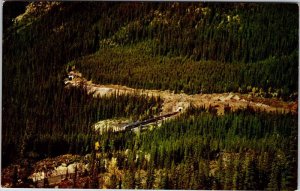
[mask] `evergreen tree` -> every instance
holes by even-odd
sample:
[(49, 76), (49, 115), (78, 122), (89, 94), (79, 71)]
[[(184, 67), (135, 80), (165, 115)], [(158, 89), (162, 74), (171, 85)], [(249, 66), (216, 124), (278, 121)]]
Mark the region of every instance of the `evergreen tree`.
[(153, 162), (149, 162), (151, 163), (149, 167), (148, 168), (147, 172), (146, 185), (146, 189), (153, 189), (153, 185), (155, 180), (155, 176), (154, 173), (155, 171)]
[(18, 170), (17, 166), (14, 166), (14, 168), (12, 176), (12, 187), (16, 187), (18, 182)]

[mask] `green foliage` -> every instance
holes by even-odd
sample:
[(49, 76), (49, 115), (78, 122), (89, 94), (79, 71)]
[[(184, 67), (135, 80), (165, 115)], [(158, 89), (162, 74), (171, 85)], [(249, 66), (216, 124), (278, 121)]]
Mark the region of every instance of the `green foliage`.
[(135, 172), (131, 170), (126, 171), (124, 175), (124, 179), (122, 188), (129, 189), (129, 188), (134, 189), (136, 186)]
[[(132, 155), (128, 156), (127, 161), (130, 165), (130, 169), (134, 169), (138, 172), (141, 169), (147, 171), (147, 175), (144, 180), (148, 189), (155, 188), (178, 189), (240, 189), (263, 190), (268, 188), (273, 190), (288, 189), (292, 189), (296, 187), (296, 166), (295, 160), (297, 155), (292, 149), (297, 142), (294, 132), (297, 128), (297, 115), (288, 113), (284, 114), (276, 113), (254, 112), (250, 108), (233, 112), (228, 111), (224, 116), (219, 116), (202, 108), (190, 108), (188, 111), (175, 119), (165, 122), (162, 126), (151, 131), (143, 132), (138, 136), (131, 132), (118, 134), (102, 135), (99, 139), (105, 142), (107, 139), (115, 141), (115, 146), (113, 151), (108, 151), (115, 153), (128, 149), (133, 151)], [(137, 150), (143, 154), (149, 153), (151, 157), (149, 164), (145, 158), (136, 159), (134, 154)], [(155, 172), (160, 170), (165, 169), (159, 177), (154, 176)], [(135, 145), (138, 140), (140, 146)], [(127, 188), (134, 188), (127, 184)], [(140, 164), (148, 163), (148, 165), (140, 165)], [(157, 185), (152, 183), (158, 181)], [(127, 180), (125, 175), (126, 182), (133, 179)], [(126, 170), (129, 167), (124, 166)]]
[[(129, 3), (117, 4), (111, 9), (117, 9), (104, 18), (101, 17), (93, 27), (99, 28), (100, 43), (101, 49), (98, 53), (83, 58), (78, 61), (77, 65), (82, 73), (98, 83), (116, 83), (134, 87), (152, 89), (169, 89), (178, 92), (182, 91), (192, 94), (201, 92), (205, 93), (234, 91), (243, 93), (248, 92), (247, 87), (251, 86), (258, 88), (258, 96), (275, 96), (287, 99), (295, 99), (295, 96), (289, 97), (298, 90), (298, 69), (298, 47), (297, 43), (298, 33), (298, 6), (283, 4), (205, 3), (174, 3)], [(129, 11), (129, 7), (135, 11)]]
[[(170, 57), (152, 56), (146, 47), (151, 46), (151, 42), (143, 42), (132, 46), (108, 48), (103, 48), (95, 54), (87, 56), (73, 62), (82, 73), (94, 81), (101, 84), (121, 84), (136, 88), (155, 89), (167, 89), (174, 90), (176, 94), (182, 90), (188, 94), (203, 93), (230, 92), (231, 91), (246, 93), (251, 91), (259, 96), (267, 97), (266, 91), (270, 97), (273, 93), (272, 89), (276, 89), (280, 91), (274, 96), (292, 99), (296, 97), (289, 97), (292, 93), (297, 91), (299, 81), (291, 79), (297, 79), (297, 73), (292, 69), (297, 67), (298, 53), (294, 51), (291, 55), (278, 58), (269, 58), (265, 60), (250, 64), (240, 63), (233, 64), (214, 61), (196, 61), (180, 57)], [(249, 89), (252, 85), (253, 89)]]

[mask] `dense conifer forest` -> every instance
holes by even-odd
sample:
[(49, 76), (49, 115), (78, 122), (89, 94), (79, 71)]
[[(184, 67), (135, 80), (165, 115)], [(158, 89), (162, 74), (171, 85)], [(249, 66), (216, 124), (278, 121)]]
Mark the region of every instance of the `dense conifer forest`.
[[(159, 179), (156, 188), (165, 189), (208, 189), (263, 190), (267, 189), (274, 190), (290, 190), (296, 186), (297, 168), (297, 162), (296, 158), (297, 150), (297, 116), (289, 114), (255, 112), (250, 108), (233, 112), (229, 112), (222, 116), (215, 115), (213, 111), (202, 108), (191, 108), (183, 115), (170, 122), (166, 122), (163, 126), (148, 133), (109, 134), (98, 138), (103, 150), (117, 156), (120, 169), (133, 169), (137, 172), (126, 172), (138, 174), (142, 171), (147, 172), (147, 184), (143, 185), (139, 181), (138, 177), (131, 179), (123, 181), (131, 181), (131, 183), (125, 183), (141, 189), (153, 188), (154, 184), (149, 179)], [(125, 156), (118, 154), (123, 150), (130, 150), (128, 158), (138, 156), (134, 162), (124, 160)], [(151, 158), (148, 162), (145, 153), (150, 154)], [(130, 185), (124, 188), (132, 188)]]
[[(66, 154), (88, 156), (89, 171), (78, 177), (76, 169), (71, 188), (193, 189), (284, 190), (295, 190), (297, 185), (298, 119), (297, 113), (257, 111), (250, 106), (233, 111), (227, 109), (223, 115), (218, 115), (213, 107), (197, 107), (190, 105), (188, 109), (180, 114), (146, 130), (98, 133), (92, 128), (95, 123), (102, 120), (124, 118), (136, 121), (160, 115), (164, 103), (160, 97), (135, 93), (122, 94), (117, 92), (106, 96), (94, 97), (83, 84), (76, 87), (65, 86), (64, 80), (70, 70), (79, 70), (85, 78), (99, 84), (110, 84), (125, 85), (132, 88), (160, 90), (168, 90), (175, 93), (198, 94), (224, 93), (231, 92), (245, 94), (252, 92), (259, 97), (287, 101), (297, 101), (298, 96), (299, 12), (297, 4), (260, 3), (129, 2), (5, 2), (3, 6), (2, 108), (1, 163), (2, 168), (13, 169), (9, 175), (10, 187), (28, 187), (34, 185), (27, 177), (34, 172), (33, 167), (37, 161)], [(25, 166), (26, 172), (22, 176), (16, 165), (29, 160)], [(77, 182), (87, 177), (82, 187)]]

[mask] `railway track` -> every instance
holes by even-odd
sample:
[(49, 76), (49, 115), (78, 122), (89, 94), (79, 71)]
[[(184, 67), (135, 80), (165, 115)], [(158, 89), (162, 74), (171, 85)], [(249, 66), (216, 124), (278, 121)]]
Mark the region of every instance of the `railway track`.
[(128, 131), (140, 126), (142, 126), (152, 123), (156, 122), (160, 120), (165, 120), (163, 119), (168, 118), (172, 116), (176, 115), (181, 112), (179, 111), (175, 111), (177, 112), (174, 112), (162, 115), (148, 119), (143, 121), (139, 121), (123, 126), (122, 129), (124, 131)]

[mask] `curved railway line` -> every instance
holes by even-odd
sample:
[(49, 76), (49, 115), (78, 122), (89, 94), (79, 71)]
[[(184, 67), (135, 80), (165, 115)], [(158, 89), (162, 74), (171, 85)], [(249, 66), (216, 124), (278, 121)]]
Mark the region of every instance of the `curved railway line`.
[(129, 88), (129, 87), (118, 85), (104, 85), (96, 84), (84, 78), (80, 72), (71, 71), (68, 75), (68, 77), (64, 82), (66, 86), (81, 87), (86, 88), (87, 92), (95, 97), (98, 97), (116, 94), (137, 94), (149, 96), (153, 96), (160, 97), (163, 101), (163, 103), (161, 115), (167, 115), (174, 112), (178, 111), (179, 107), (183, 112), (191, 105), (198, 107), (199, 106), (203, 106), (207, 108), (212, 107), (216, 109), (218, 114), (220, 115), (224, 114), (224, 111), (229, 108), (234, 111), (238, 109), (245, 108), (249, 106), (256, 110), (264, 110), (268, 112), (289, 112), (298, 113), (298, 105), (297, 101), (289, 102), (285, 102), (277, 98), (268, 98), (256, 97), (250, 94), (230, 93), (197, 94), (192, 95), (188, 95), (184, 93), (176, 94), (174, 92), (167, 90), (149, 90)]

